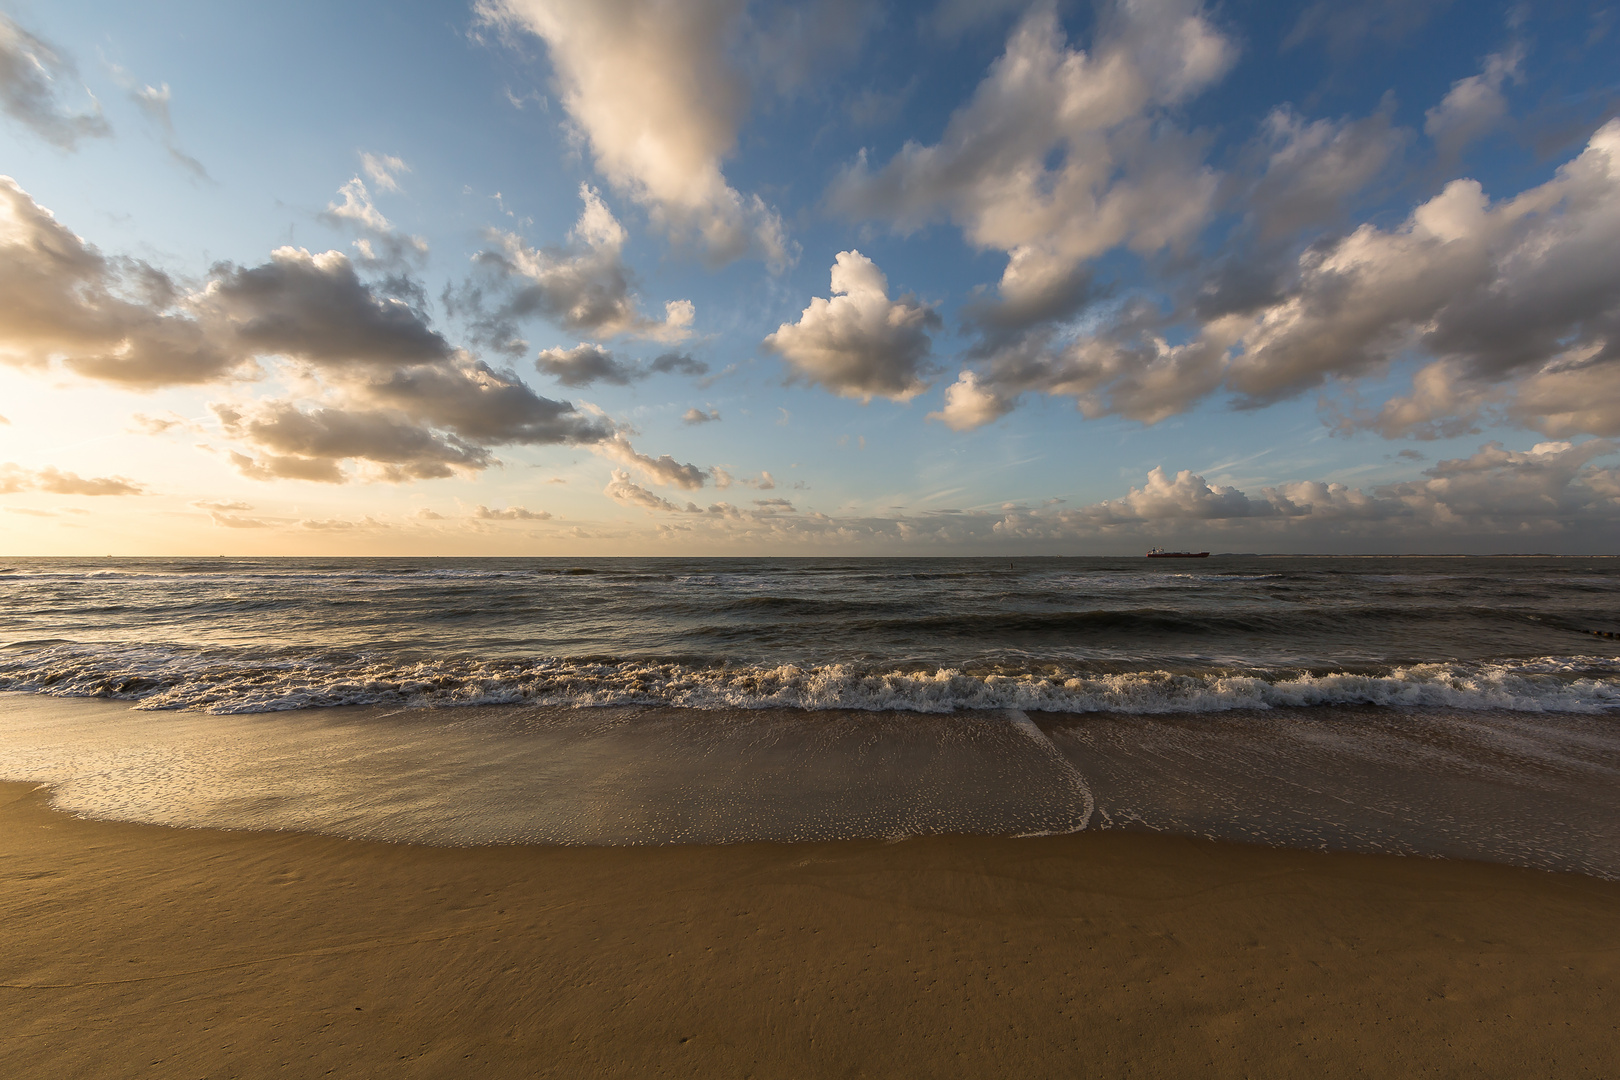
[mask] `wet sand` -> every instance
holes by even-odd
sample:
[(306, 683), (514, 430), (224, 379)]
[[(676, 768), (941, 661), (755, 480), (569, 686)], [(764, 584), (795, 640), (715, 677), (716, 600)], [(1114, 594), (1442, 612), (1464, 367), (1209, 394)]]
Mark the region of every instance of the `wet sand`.
[(5, 1077), (516, 1076), (870, 1077), (1219, 1076), (1604, 1076), (1620, 1058), (1620, 883), (1480, 863), (1271, 849), (1120, 831), (1042, 838), (932, 837), (912, 840), (639, 848), (426, 848), (287, 834), (224, 832), (78, 820), (49, 809), (44, 790), (14, 783), (0, 787), (0, 1069)]

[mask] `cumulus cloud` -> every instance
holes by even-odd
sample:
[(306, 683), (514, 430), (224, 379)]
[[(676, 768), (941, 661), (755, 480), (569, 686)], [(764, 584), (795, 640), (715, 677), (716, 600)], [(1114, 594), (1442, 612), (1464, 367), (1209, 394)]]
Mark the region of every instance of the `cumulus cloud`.
[(0, 466), (0, 494), (10, 494), (25, 491), (39, 491), (55, 494), (89, 496), (119, 496), (145, 494), (143, 486), (127, 478), (120, 476), (84, 478), (75, 473), (48, 467), (38, 470), (30, 470), (9, 462)]
[(1338, 243), (1308, 251), (1300, 260), (1298, 278), (1289, 294), (1247, 322), (1227, 328), (1243, 346), (1228, 378), (1240, 393), (1266, 401), (1332, 375), (1358, 375), (1378, 368), (1409, 347), (1461, 365), (1470, 378), (1493, 382), (1516, 372), (1545, 371), (1549, 366), (1611, 362), (1620, 356), (1620, 266), (1609, 256), (1620, 241), (1620, 121), (1611, 121), (1594, 134), (1586, 149), (1545, 184), (1493, 205), (1477, 181), (1457, 179), (1391, 231), (1365, 225)]
[(628, 385), (641, 373), (634, 365), (616, 359), (610, 351), (592, 344), (582, 343), (571, 349), (555, 348), (541, 351), (535, 363), (539, 372), (554, 378), (565, 386), (582, 387), (598, 381), (618, 385)]
[(82, 374), (140, 386), (201, 382), (216, 378), (244, 362), (245, 357), (215, 340), (199, 320), (180, 310), (180, 289), (168, 276), (140, 261), (107, 258), (57, 221), (9, 177), (0, 177), (0, 362), (41, 368), (58, 359)]
[(504, 508), (494, 509), (478, 504), (472, 515), (477, 520), (528, 520), (532, 521), (549, 520), (552, 516), (548, 511), (532, 511), (520, 506), (511, 506)]
[(533, 249), (515, 234), (493, 230), (488, 237), (493, 246), (473, 256), (479, 274), (445, 299), (452, 310), (468, 314), (482, 343), (515, 356), (528, 348), (519, 331), (519, 322), (532, 317), (543, 317), (566, 330), (603, 337), (630, 336), (670, 343), (689, 338), (696, 309), (689, 299), (667, 301), (662, 320), (641, 315), (630, 271), (622, 255), (627, 233), (593, 188), (582, 184), (579, 192), (585, 206), (564, 247)]
[(58, 96), (62, 84), (77, 80), (74, 63), (46, 42), (23, 29), (7, 16), (0, 12), (0, 110), (48, 142), (64, 150), (74, 150), (80, 139), (107, 136), (112, 134), (98, 102), (86, 91), (90, 108), (86, 111), (75, 111)]
[(631, 480), (628, 472), (621, 469), (613, 469), (609, 483), (604, 490), (604, 494), (615, 501), (627, 506), (639, 507), (650, 511), (659, 510), (670, 512), (681, 512), (681, 507), (636, 484)]
[(682, 415), (683, 422), (689, 425), (698, 425), (720, 421), (721, 416), (718, 410), (710, 409), (706, 411), (693, 406)]
[(764, 339), (763, 346), (781, 356), (790, 366), (793, 376), (822, 386), (839, 395), (869, 402), (875, 395), (904, 403), (928, 388), (930, 341), (928, 331), (940, 327), (938, 314), (909, 295), (890, 300), (887, 279), (871, 260), (853, 250), (839, 253), (831, 272), (831, 298), (813, 298), (796, 324), (784, 324)]
[(513, 374), (458, 353), (452, 364), (401, 367), (381, 378), (345, 383), (350, 399), (367, 406), (395, 409), (419, 421), (443, 428), (468, 441), (495, 444), (553, 445), (593, 443), (613, 435), (614, 426), (598, 415), (582, 412), (566, 401), (556, 401), (537, 394)]
[(701, 488), (710, 476), (709, 471), (689, 463), (680, 463), (667, 453), (656, 458), (636, 451), (625, 436), (621, 433), (596, 445), (591, 448), (603, 456), (636, 468), (659, 484), (691, 490)]
[[(342, 201), (329, 203), (322, 216), (329, 223), (358, 231), (362, 235), (353, 243), (363, 264), (379, 267), (420, 267), (425, 261), (429, 250), (427, 242), (421, 236), (407, 235), (394, 226), (376, 207), (364, 181), (357, 175), (339, 188)], [(378, 183), (380, 188), (399, 191), (398, 185), (387, 170), (367, 168), (368, 173), (375, 171), (387, 180), (387, 185)], [(405, 167), (396, 157), (387, 160)], [(373, 156), (368, 154), (364, 158), (371, 162)]]
[(957, 431), (970, 430), (991, 422), (1011, 411), (1015, 403), (1003, 397), (994, 390), (980, 384), (978, 375), (970, 370), (963, 370), (955, 383), (945, 389), (945, 405), (940, 411), (929, 413), (927, 419), (940, 421)]
[(1426, 357), (1410, 396), (1396, 397), (1378, 409), (1341, 411), (1340, 428), (1369, 427), (1387, 436), (1443, 437), (1470, 431), (1481, 417), (1503, 418), (1556, 435), (1620, 434), (1620, 263), (1611, 256), (1620, 244), (1620, 121), (1609, 121), (1549, 182), (1493, 203), (1476, 180), (1455, 180), (1391, 229), (1370, 224), (1305, 249), (1268, 299), (1221, 313), (1178, 333), (1157, 306), (1140, 300), (1119, 304), (1113, 318), (1064, 337), (1053, 331), (997, 353), (977, 384), (1006, 399), (1028, 390), (1073, 397), (1088, 417), (1114, 413), (1150, 423), (1174, 415), (1221, 388), (1234, 392), (1242, 405), (1262, 405), (1335, 381), (1381, 375), (1404, 356)]
[(828, 195), (832, 207), (850, 218), (885, 218), (900, 232), (910, 232), (942, 215), (957, 223), (974, 247), (1008, 253), (995, 304), (982, 306), (978, 317), (1003, 326), (1027, 324), (1071, 313), (1085, 297), (1083, 263), (1121, 245), (1145, 254), (1183, 243), (1208, 219), (1218, 179), (1200, 160), (1201, 143), (1162, 117), (1164, 108), (1183, 102), (1222, 76), (1235, 59), (1235, 49), (1192, 0), (1142, 0), (1110, 6), (1099, 19), (1100, 30), (1090, 52), (1069, 47), (1052, 5), (1036, 4), (1018, 24), (969, 103), (953, 113), (938, 144), (907, 143), (884, 167), (873, 170), (864, 154), (838, 177)]
[(444, 338), (427, 324), (426, 318), (401, 299), (382, 296), (360, 279), (348, 257), (334, 250), (319, 254), (288, 246), (273, 251), (269, 262), (253, 268), (225, 264), (214, 269), (213, 276), (195, 302), (205, 316), (227, 325), (240, 345), (258, 354), (272, 354), (324, 365), (367, 365), (388, 366), (448, 359), (454, 351)]
[(583, 140), (589, 144), (597, 170), (617, 189), (646, 207), (651, 217), (678, 242), (695, 242), (718, 264), (755, 252), (774, 265), (786, 264), (791, 254), (780, 218), (756, 195), (743, 195), (726, 183), (721, 162), (735, 147), (738, 126), (747, 105), (746, 88), (726, 49), (738, 31), (746, 0), (690, 0), (681, 4), (649, 0), (607, 0), (583, 5), (564, 0), (480, 0), (476, 8), (485, 21), (509, 31), (525, 31), (545, 40), (553, 65), (557, 96)]
[[(223, 431), (249, 453), (232, 451), (231, 460), (243, 474), (258, 479), (290, 478), (335, 483), (351, 478), (343, 462), (364, 463), (366, 475), (389, 480), (432, 478), (491, 466), (493, 445), (593, 444), (614, 436), (617, 427), (599, 414), (538, 395), (518, 378), (452, 347), (419, 310), (363, 281), (345, 254), (283, 247), (258, 267), (217, 264), (201, 287), (185, 287), (142, 261), (105, 257), (61, 225), (9, 178), (0, 178), (0, 362), (40, 369), (59, 362), (78, 374), (140, 389), (258, 375), (260, 359), (290, 361), (303, 392), (325, 400), (313, 409), (292, 400), (266, 400), (250, 406), (215, 405)], [(155, 434), (189, 422), (138, 417), (145, 431)], [(678, 371), (689, 360), (664, 365)]]
[(658, 356), (648, 366), (649, 373), (676, 374), (696, 377), (707, 375), (710, 369), (708, 364), (697, 360), (687, 354), (675, 352), (668, 352)]
[(284, 479), (303, 480), (326, 483), (343, 483), (348, 479), (336, 461), (330, 459), (265, 455), (255, 457), (231, 451), (228, 458), (241, 474), (250, 479), (267, 482)]
[(246, 477), (262, 480), (275, 478), (340, 483), (347, 478), (337, 463), (350, 459), (372, 463), (378, 479), (397, 481), (448, 477), (458, 470), (479, 470), (490, 465), (491, 452), (452, 435), (435, 432), (399, 413), (321, 407), (305, 411), (286, 401), (269, 401), (241, 411), (225, 406), (214, 406), (225, 432), (266, 452), (255, 459), (233, 453), (232, 460)]
[(334, 250), (319, 254), (284, 246), (258, 267), (216, 264), (202, 288), (189, 289), (143, 261), (105, 256), (55, 220), (9, 177), (0, 177), (0, 361), (35, 368), (59, 362), (80, 375), (140, 388), (205, 382), (250, 372), (259, 357), (280, 356), (323, 367), (379, 367), (448, 360), (454, 352), (420, 312), (398, 298), (384, 296), (360, 278), (349, 258)]
[(352, 477), (343, 464), (361, 463), (368, 478), (395, 482), (442, 477), (485, 469), (497, 463), (490, 445), (593, 445), (615, 436), (616, 428), (603, 417), (539, 395), (512, 375), (460, 354), (452, 364), (403, 366), (379, 378), (356, 378), (337, 382), (338, 404), (306, 411), (290, 401), (275, 400), (243, 406), (212, 405), (226, 434), (254, 449), (254, 455), (232, 454), (232, 461), (243, 474), (256, 479), (290, 478), (341, 484)]
[(679, 353), (666, 353), (644, 365), (617, 358), (610, 349), (588, 343), (581, 343), (572, 349), (554, 348), (541, 351), (534, 364), (540, 373), (554, 378), (565, 386), (582, 387), (597, 382), (624, 385), (658, 374), (702, 375), (708, 373), (708, 365)]

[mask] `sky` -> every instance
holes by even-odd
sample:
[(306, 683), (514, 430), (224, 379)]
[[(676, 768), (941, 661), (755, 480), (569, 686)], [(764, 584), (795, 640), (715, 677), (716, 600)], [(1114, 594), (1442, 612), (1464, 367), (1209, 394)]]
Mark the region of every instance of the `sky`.
[(389, 3), (0, 0), (0, 555), (1106, 555), (1161, 547), (1222, 552), (1620, 554), (1620, 3), (1432, 0), (1179, 1), (857, 0), (429, 0)]

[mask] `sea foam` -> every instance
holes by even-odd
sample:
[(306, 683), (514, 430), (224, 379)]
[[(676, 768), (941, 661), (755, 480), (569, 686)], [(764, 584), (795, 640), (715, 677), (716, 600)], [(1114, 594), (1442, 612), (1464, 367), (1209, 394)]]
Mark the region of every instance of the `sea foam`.
[(984, 710), (1161, 714), (1344, 705), (1375, 705), (1593, 714), (1620, 707), (1620, 660), (1591, 656), (1544, 656), (1516, 660), (1434, 663), (1329, 671), (1218, 666), (1112, 671), (1047, 664), (1026, 671), (1005, 664), (982, 670), (938, 665), (706, 665), (646, 659), (450, 659), (408, 662), (362, 653), (280, 653), (156, 646), (61, 644), (0, 654), (0, 690), (133, 701), (140, 710), (187, 709), (219, 713), (253, 713), (348, 705), (427, 707), (518, 704), (574, 707), (652, 705), (697, 709), (887, 710), (926, 713)]

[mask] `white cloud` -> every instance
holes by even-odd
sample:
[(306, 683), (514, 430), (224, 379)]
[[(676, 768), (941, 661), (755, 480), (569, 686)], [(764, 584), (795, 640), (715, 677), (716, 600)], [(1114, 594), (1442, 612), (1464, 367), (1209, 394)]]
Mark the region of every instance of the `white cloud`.
[(1176, 340), (1163, 328), (1167, 320), (1154, 305), (1131, 300), (1117, 306), (1113, 320), (1062, 335), (1053, 330), (997, 351), (976, 385), (1006, 399), (1028, 390), (1073, 397), (1088, 417), (1114, 413), (1150, 423), (1180, 412), (1222, 387), (1249, 404), (1266, 404), (1321, 385), (1381, 375), (1405, 356), (1427, 357), (1411, 392), (1372, 410), (1341, 410), (1341, 428), (1369, 427), (1389, 437), (1440, 437), (1468, 432), (1485, 417), (1504, 419), (1553, 434), (1620, 434), (1620, 263), (1612, 254), (1620, 248), (1620, 119), (1594, 132), (1585, 150), (1543, 184), (1493, 204), (1476, 180), (1455, 180), (1390, 230), (1367, 223), (1340, 239), (1310, 247), (1265, 301), (1210, 318)]
[(585, 206), (565, 248), (531, 248), (516, 234), (494, 231), (488, 235), (495, 246), (474, 256), (484, 282), (465, 285), (453, 303), (470, 313), (482, 340), (495, 348), (517, 355), (528, 347), (519, 336), (517, 323), (526, 318), (541, 316), (570, 331), (607, 338), (624, 335), (664, 342), (680, 342), (690, 336), (696, 310), (690, 299), (667, 301), (662, 320), (642, 316), (632, 286), (632, 276), (622, 257), (627, 234), (594, 188), (582, 184), (579, 193)]
[(363, 180), (355, 176), (338, 190), (343, 202), (329, 203), (324, 217), (333, 224), (350, 226), (364, 235), (354, 243), (363, 263), (374, 266), (398, 265), (420, 267), (425, 260), (429, 249), (425, 238), (402, 233), (377, 209)]
[[(266, 400), (247, 406), (215, 405), (226, 434), (251, 453), (231, 452), (231, 460), (244, 474), (257, 479), (290, 478), (336, 483), (352, 478), (342, 463), (357, 462), (374, 477), (394, 481), (445, 476), (494, 464), (491, 444), (591, 444), (611, 436), (616, 428), (599, 415), (537, 395), (511, 372), (497, 370), (450, 346), (418, 310), (362, 281), (348, 257), (283, 247), (258, 267), (217, 264), (202, 287), (188, 291), (145, 262), (105, 257), (61, 225), (8, 178), (0, 178), (0, 362), (38, 369), (61, 363), (79, 375), (137, 388), (249, 378), (264, 371), (255, 361), (294, 375), (304, 395), (321, 400), (312, 410), (293, 400)], [(146, 431), (167, 430), (185, 421), (148, 421)]]
[(697, 425), (721, 421), (721, 416), (718, 410), (710, 409), (706, 411), (693, 406), (685, 412), (682, 417), (683, 422), (689, 425)]
[(1620, 121), (1612, 121), (1594, 134), (1585, 151), (1545, 184), (1493, 205), (1475, 180), (1457, 180), (1415, 210), (1400, 227), (1387, 231), (1366, 224), (1335, 245), (1306, 252), (1290, 293), (1249, 320), (1228, 326), (1243, 349), (1233, 360), (1229, 382), (1239, 392), (1263, 401), (1320, 382), (1326, 375), (1357, 375), (1377, 370), (1404, 351), (1413, 348), (1460, 365), (1470, 379), (1489, 382), (1567, 362), (1620, 359), (1620, 263), (1611, 256), (1620, 244)]
[(302, 248), (282, 247), (256, 267), (215, 264), (201, 288), (185, 288), (165, 273), (137, 259), (106, 257), (55, 220), (9, 177), (0, 177), (0, 362), (41, 369), (57, 362), (86, 377), (134, 387), (192, 384), (253, 374), (256, 358), (278, 356), (325, 368), (383, 367), (451, 360), (456, 353), (416, 308), (360, 279), (351, 260), (337, 250), (316, 254)]
[(597, 169), (617, 188), (648, 208), (653, 219), (679, 241), (693, 240), (720, 264), (754, 251), (776, 266), (791, 258), (780, 218), (756, 196), (744, 196), (727, 184), (721, 165), (735, 147), (738, 126), (747, 105), (747, 91), (727, 52), (745, 6), (744, 0), (600, 0), (584, 4), (561, 0), (479, 0), (477, 11), (488, 23), (529, 32), (545, 40), (553, 64), (558, 98), (591, 149)]
[(888, 164), (873, 172), (864, 155), (835, 181), (828, 198), (833, 207), (852, 217), (883, 217), (906, 233), (943, 214), (959, 224), (974, 247), (1006, 251), (1009, 260), (999, 284), (1000, 322), (1024, 324), (1058, 315), (1076, 304), (1081, 264), (1121, 244), (1146, 254), (1186, 241), (1208, 218), (1218, 179), (1200, 160), (1201, 144), (1160, 116), (1163, 108), (1180, 103), (1225, 74), (1236, 52), (1192, 0), (1136, 0), (1108, 7), (1099, 20), (1101, 28), (1090, 52), (1069, 48), (1053, 7), (1037, 3), (1017, 26), (969, 103), (954, 113), (937, 145), (909, 142)]
[(954, 430), (960, 431), (973, 429), (993, 421), (1011, 411), (1015, 405), (992, 390), (982, 386), (976, 373), (970, 370), (960, 372), (957, 382), (945, 389), (945, 403), (942, 410), (928, 414), (928, 419), (941, 421)]
[(886, 276), (859, 251), (839, 252), (831, 272), (831, 299), (813, 298), (796, 324), (783, 324), (762, 343), (789, 363), (794, 376), (821, 385), (839, 395), (869, 402), (875, 396), (904, 402), (927, 389), (928, 357), (932, 345), (927, 331), (940, 325), (938, 314), (909, 296), (890, 301)]

